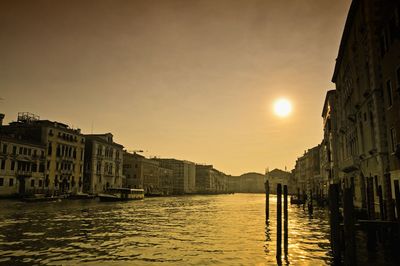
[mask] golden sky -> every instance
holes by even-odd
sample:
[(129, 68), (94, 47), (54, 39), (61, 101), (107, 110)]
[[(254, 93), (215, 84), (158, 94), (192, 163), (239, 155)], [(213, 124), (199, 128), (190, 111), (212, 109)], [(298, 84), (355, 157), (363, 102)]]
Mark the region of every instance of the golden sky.
[[(238, 175), (249, 171), (264, 172), (265, 168), (293, 168), (296, 159), (306, 149), (318, 144), (322, 138), (322, 106), (326, 91), (335, 87), (330, 81), (350, 0), (161, 0), (101, 0), (35, 1), (1, 0), (0, 5), (0, 98), (0, 111), (6, 114), (6, 122), (16, 119), (17, 111), (30, 111), (46, 119), (64, 122), (87, 133), (113, 132), (116, 141), (122, 144), (129, 150), (143, 149), (146, 156), (170, 157), (214, 165), (218, 169), (232, 175)], [(283, 119), (273, 115), (273, 103), (279, 96), (292, 100), (293, 110), (290, 116)]]

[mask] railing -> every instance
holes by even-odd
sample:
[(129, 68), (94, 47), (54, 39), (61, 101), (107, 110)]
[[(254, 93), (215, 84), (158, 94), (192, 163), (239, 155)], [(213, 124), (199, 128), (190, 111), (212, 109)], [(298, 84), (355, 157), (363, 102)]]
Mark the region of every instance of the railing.
[(345, 172), (350, 172), (355, 170), (359, 168), (360, 162), (360, 161), (359, 157), (355, 156), (356, 155), (352, 155), (340, 162), (341, 170)]
[(32, 176), (32, 171), (30, 170), (17, 170), (16, 173), (18, 176)]

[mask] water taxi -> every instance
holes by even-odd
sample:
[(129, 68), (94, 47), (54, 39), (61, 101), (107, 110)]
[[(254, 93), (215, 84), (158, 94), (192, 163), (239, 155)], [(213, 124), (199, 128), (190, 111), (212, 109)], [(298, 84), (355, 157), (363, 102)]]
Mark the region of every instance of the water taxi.
[(142, 189), (121, 188), (120, 188), (109, 188), (103, 193), (99, 193), (98, 196), (101, 202), (102, 201), (124, 201), (135, 200), (139, 200), (144, 198), (144, 190)]

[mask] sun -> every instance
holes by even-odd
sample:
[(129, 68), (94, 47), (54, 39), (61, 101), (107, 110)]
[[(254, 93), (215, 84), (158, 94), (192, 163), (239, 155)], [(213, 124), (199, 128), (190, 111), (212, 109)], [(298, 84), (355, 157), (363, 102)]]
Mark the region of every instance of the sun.
[(291, 113), (292, 109), (292, 105), (290, 101), (284, 98), (283, 98), (276, 100), (274, 104), (274, 111), (277, 116), (282, 117), (286, 117)]

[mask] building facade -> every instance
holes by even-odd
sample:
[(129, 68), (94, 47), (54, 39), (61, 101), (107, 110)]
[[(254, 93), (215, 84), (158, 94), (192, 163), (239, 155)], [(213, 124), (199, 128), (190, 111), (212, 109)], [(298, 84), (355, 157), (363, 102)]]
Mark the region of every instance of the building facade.
[(62, 194), (77, 193), (82, 191), (83, 179), (83, 167), (85, 140), (84, 136), (80, 133), (80, 129), (71, 129), (68, 125), (58, 122), (46, 120), (40, 120), (39, 117), (29, 113), (19, 113), (17, 121), (1, 127), (1, 132), (7, 135), (11, 135), (20, 140), (30, 143), (30, 142), (39, 143), (46, 146), (45, 155), (46, 159), (45, 166), (45, 171), (44, 188), (51, 194)]
[(45, 153), (46, 146), (39, 143), (25, 142), (9, 136), (4, 135), (0, 135), (0, 197), (19, 196), (23, 196), (29, 194), (42, 193), (46, 193), (44, 182), (45, 180), (45, 164), (46, 160)]
[[(400, 129), (400, 3), (397, 1), (389, 1), (383, 6), (381, 11), (384, 16), (381, 16), (377, 27), (378, 27), (381, 39), (381, 71), (383, 86), (384, 108), (384, 112), (386, 120), (386, 133), (388, 141), (388, 164), (389, 169), (386, 177), (387, 187), (386, 193), (393, 197), (388, 196), (389, 200), (394, 201), (396, 188), (400, 190)], [(391, 208), (391, 203), (390, 201), (387, 208)], [(392, 219), (395, 217), (387, 217)]]
[(109, 188), (120, 188), (124, 182), (123, 179), (123, 146), (113, 141), (113, 136), (110, 132), (105, 134), (91, 134), (85, 135), (86, 142), (85, 143), (85, 154), (84, 185), (84, 192), (95, 194), (103, 192)]
[[(354, 0), (351, 5), (340, 45), (332, 81), (336, 84), (337, 103), (338, 157), (339, 179), (343, 187), (352, 188), (354, 202), (356, 207), (367, 210), (370, 216), (375, 216), (375, 212), (379, 212), (382, 218), (394, 219), (393, 194), (394, 181), (398, 180), (398, 158), (396, 154), (398, 142), (397, 133), (399, 122), (398, 94), (394, 88), (398, 83), (397, 75), (399, 64), (399, 1)], [(385, 208), (379, 209), (379, 198), (383, 198)]]
[(124, 167), (123, 165), (124, 174), (126, 177), (127, 182), (127, 186), (131, 188), (140, 188), (144, 189), (146, 195), (169, 195), (173, 193), (173, 170), (165, 168), (160, 166), (160, 162), (158, 161), (146, 158), (143, 156), (136, 153), (129, 153), (125, 151), (124, 154)]
[(169, 169), (173, 171), (173, 193), (175, 194), (196, 193), (196, 167), (195, 163), (188, 161), (172, 159), (167, 159), (156, 158), (152, 159), (159, 162), (161, 167)]
[(291, 172), (284, 171), (279, 169), (274, 169), (271, 171), (267, 171), (265, 177), (267, 181), (268, 179), (269, 185), (269, 189), (270, 193), (275, 194), (276, 194), (277, 188), (277, 184), (286, 185), (288, 188), (288, 193), (291, 194), (297, 193), (296, 182), (295, 184), (294, 179)]
[(227, 176), (223, 173), (217, 170), (211, 165), (196, 165), (196, 191), (199, 193), (228, 193), (228, 181)]

